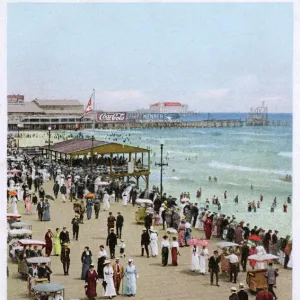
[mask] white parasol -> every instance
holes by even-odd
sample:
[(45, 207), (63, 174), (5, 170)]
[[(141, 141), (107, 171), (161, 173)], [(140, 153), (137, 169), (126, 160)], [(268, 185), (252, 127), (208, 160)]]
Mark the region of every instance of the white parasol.
[(95, 184), (98, 186), (107, 186), (110, 184), (107, 182), (101, 181)]
[(47, 244), (43, 241), (38, 240), (26, 239), (22, 239), (18, 241), (20, 245), (24, 246), (35, 245), (41, 246), (45, 246)]
[(47, 263), (51, 262), (51, 259), (49, 257), (45, 257), (41, 256), (42, 257), (32, 257), (27, 259), (27, 262), (33, 264)]
[(13, 229), (8, 231), (9, 235), (13, 236), (24, 235), (32, 235), (32, 231), (27, 229)]
[(230, 247), (239, 246), (238, 244), (231, 242), (220, 242), (216, 244), (217, 246), (218, 247), (224, 249), (222, 248)]
[(177, 234), (178, 233), (176, 229), (172, 228), (167, 228), (167, 233), (172, 234)]
[(140, 204), (153, 204), (153, 202), (149, 199), (143, 199), (140, 198), (136, 199), (135, 203)]
[(255, 254), (250, 256), (249, 255), (248, 260), (254, 260), (260, 262), (264, 262), (272, 260), (276, 260), (280, 258), (276, 256), (271, 254)]

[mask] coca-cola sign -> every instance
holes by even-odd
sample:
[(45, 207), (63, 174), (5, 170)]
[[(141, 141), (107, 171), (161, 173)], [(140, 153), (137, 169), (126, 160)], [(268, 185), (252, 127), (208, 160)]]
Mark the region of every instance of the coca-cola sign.
[(125, 121), (126, 119), (126, 114), (125, 112), (121, 112), (111, 113), (103, 112), (105, 113), (98, 113), (97, 119), (99, 122), (104, 121), (112, 122)]

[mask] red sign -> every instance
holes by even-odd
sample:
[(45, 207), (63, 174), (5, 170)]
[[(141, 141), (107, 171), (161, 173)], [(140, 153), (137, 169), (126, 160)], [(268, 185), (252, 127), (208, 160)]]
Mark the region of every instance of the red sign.
[(115, 122), (122, 121), (126, 121), (126, 112), (122, 112), (110, 113), (102, 112), (104, 113), (99, 113), (98, 112), (97, 119), (100, 123), (102, 121)]

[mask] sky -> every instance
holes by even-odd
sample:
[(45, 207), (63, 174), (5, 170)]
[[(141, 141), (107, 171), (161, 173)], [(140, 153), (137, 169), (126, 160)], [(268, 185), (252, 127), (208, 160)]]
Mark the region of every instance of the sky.
[(287, 3), (63, 3), (8, 3), (7, 53), (8, 94), (23, 94), (28, 102), (34, 99), (77, 99), (85, 105), (95, 88), (96, 108), (107, 111), (117, 111), (141, 109), (147, 109), (151, 103), (170, 101), (177, 101), (188, 105), (190, 111), (205, 112), (248, 112), (251, 107), (259, 106), (264, 100), (270, 112), (292, 112), (293, 74), (293, 3)]

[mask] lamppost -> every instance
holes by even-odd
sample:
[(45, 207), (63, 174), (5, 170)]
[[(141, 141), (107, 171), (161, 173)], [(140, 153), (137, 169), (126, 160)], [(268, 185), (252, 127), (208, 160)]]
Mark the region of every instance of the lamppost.
[(161, 150), (161, 162), (159, 163), (155, 163), (156, 166), (160, 166), (161, 170), (160, 181), (160, 192), (162, 198), (163, 192), (163, 186), (162, 182), (163, 178), (163, 166), (168, 166), (168, 163), (163, 163), (163, 153), (164, 141), (162, 140), (160, 140)]
[(92, 143), (91, 156), (91, 175), (93, 175), (93, 171), (94, 157), (94, 151), (93, 153), (94, 143), (95, 138), (93, 135), (91, 138)]
[(20, 137), (19, 132), (22, 127), (23, 126), (19, 123), (17, 126), (18, 134), (18, 151), (19, 149), (19, 141)]
[(52, 129), (50, 125), (48, 128), (48, 151), (51, 158), (51, 162), (52, 160), (52, 154), (50, 152), (50, 143), (51, 131)]

